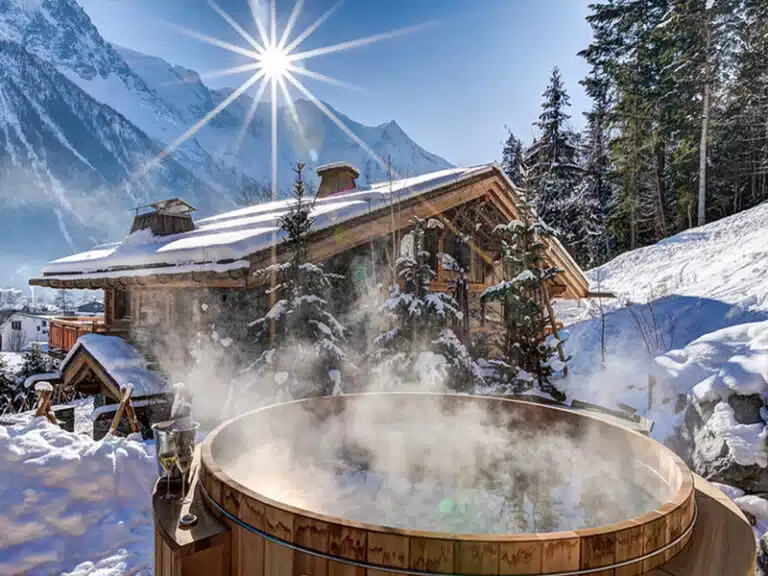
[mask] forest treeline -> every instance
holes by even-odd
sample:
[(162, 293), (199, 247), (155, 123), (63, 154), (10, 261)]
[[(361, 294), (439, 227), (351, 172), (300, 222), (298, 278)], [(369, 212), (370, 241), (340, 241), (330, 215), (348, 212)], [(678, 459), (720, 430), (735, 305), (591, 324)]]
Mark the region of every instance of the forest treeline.
[(570, 102), (557, 67), (553, 70), (543, 101), (534, 141), (527, 148), (510, 132), (502, 150), (502, 166), (513, 181), (527, 191), (542, 220), (551, 226), (582, 267), (592, 267), (622, 252), (646, 245), (681, 231), (747, 209), (768, 199), (768, 0), (610, 0), (590, 5), (589, 21), (594, 39), (580, 54), (590, 64), (590, 72), (581, 82), (592, 101), (582, 133), (572, 129), (568, 112)]

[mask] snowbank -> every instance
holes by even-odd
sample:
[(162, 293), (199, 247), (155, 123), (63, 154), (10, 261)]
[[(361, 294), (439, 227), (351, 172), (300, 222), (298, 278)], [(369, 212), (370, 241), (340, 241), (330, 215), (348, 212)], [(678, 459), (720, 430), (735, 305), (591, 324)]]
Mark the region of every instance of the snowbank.
[(98, 574), (102, 576), (125, 574), (151, 574), (153, 526), (151, 507), (151, 492), (156, 472), (152, 446), (141, 442), (109, 436), (97, 442), (81, 434), (68, 433), (38, 417), (25, 425), (0, 428), (0, 501), (4, 507), (0, 519), (0, 574), (41, 573)]
[[(570, 399), (578, 399), (616, 407), (627, 405), (655, 421), (653, 436), (662, 440), (680, 423), (681, 413), (675, 411), (678, 395), (687, 393), (697, 386), (697, 393), (707, 398), (722, 398), (735, 391), (744, 395), (763, 389), (767, 369), (765, 356), (768, 345), (768, 250), (768, 202), (748, 211), (668, 238), (654, 245), (623, 254), (605, 265), (588, 272), (593, 288), (614, 293), (619, 297), (556, 302), (556, 316), (567, 324), (565, 350), (573, 358), (569, 363), (569, 378), (561, 384)], [(601, 303), (605, 317), (606, 362), (601, 366), (602, 325), (599, 308)], [(657, 381), (652, 407), (648, 386), (648, 374), (653, 374)]]

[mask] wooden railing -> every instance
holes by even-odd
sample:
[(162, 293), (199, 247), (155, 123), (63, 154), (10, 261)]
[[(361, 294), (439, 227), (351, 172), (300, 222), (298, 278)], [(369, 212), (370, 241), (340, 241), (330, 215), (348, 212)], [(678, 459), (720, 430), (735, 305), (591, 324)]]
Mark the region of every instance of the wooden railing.
[(86, 334), (93, 333), (99, 333), (103, 334), (107, 332), (103, 317), (63, 317), (49, 320), (49, 351), (52, 353), (66, 353), (73, 347), (78, 338)]

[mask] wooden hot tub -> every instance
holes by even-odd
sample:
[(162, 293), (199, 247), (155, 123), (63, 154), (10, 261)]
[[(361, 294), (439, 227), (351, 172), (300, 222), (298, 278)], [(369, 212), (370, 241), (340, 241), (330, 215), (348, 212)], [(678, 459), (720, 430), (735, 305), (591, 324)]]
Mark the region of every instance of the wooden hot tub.
[[(598, 574), (616, 576), (650, 573), (683, 550), (691, 537), (697, 516), (693, 475), (675, 454), (650, 438), (601, 420), (546, 405), (494, 398), (414, 393), (392, 393), (318, 398), (282, 404), (254, 411), (222, 424), (205, 439), (201, 452), (199, 500), (231, 531), (230, 567), (232, 575), (299, 576), (429, 574)], [(419, 502), (422, 486), (440, 486), (439, 506)], [(482, 507), (494, 505), (503, 492), (498, 521)], [(506, 480), (495, 482), (495, 476), (513, 479), (515, 490), (504, 494)], [(516, 473), (530, 463), (532, 472), (521, 479)], [(499, 454), (511, 459), (508, 466), (493, 459)], [(381, 498), (384, 490), (387, 495), (384, 505), (367, 500)], [(403, 512), (392, 510), (391, 502), (400, 503)], [(519, 531), (530, 524), (538, 528), (534, 531)], [(546, 482), (550, 492), (537, 489)]]

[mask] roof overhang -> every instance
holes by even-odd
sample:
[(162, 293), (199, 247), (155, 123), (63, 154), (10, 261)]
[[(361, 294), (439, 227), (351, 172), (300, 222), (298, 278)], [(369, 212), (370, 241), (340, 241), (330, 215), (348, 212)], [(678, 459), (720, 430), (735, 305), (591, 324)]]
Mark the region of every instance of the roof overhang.
[[(498, 165), (489, 165), (485, 169), (397, 202), (398, 210), (393, 215), (390, 204), (316, 231), (312, 234), (309, 255), (311, 260), (320, 261), (389, 233), (393, 224), (397, 230), (408, 227), (413, 217), (426, 218), (487, 195), (505, 219), (510, 220), (517, 218), (516, 204), (519, 191)], [(170, 288), (204, 287), (227, 288), (246, 288), (259, 283), (260, 271), (274, 260), (280, 261), (287, 258), (285, 246), (281, 243), (250, 254), (240, 267), (232, 269), (232, 262), (208, 262), (184, 266), (185, 272), (179, 272), (178, 266), (128, 267), (98, 272), (44, 275), (30, 280), (28, 284), (58, 289), (109, 289), (136, 286), (160, 286)], [(566, 287), (565, 297), (582, 298), (589, 294), (589, 282), (582, 270), (556, 238), (548, 238), (547, 243), (550, 262), (564, 271), (559, 279)]]

